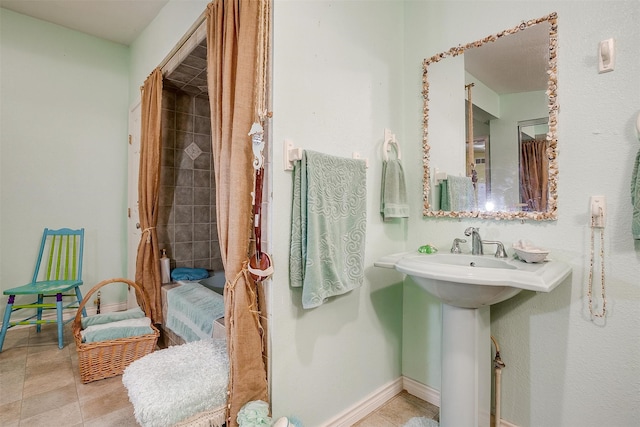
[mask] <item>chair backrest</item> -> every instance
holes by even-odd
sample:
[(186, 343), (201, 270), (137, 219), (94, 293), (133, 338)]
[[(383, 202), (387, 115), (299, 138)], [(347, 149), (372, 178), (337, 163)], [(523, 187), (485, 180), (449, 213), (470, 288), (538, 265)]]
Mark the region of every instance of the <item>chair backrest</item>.
[[(32, 282), (40, 280), (82, 280), (82, 268), (84, 237), (84, 228), (76, 230), (65, 228), (55, 230), (51, 230), (45, 227), (33, 277)], [(43, 271), (43, 276), (39, 279), (39, 275), (44, 254), (46, 253), (44, 260), (46, 268)]]

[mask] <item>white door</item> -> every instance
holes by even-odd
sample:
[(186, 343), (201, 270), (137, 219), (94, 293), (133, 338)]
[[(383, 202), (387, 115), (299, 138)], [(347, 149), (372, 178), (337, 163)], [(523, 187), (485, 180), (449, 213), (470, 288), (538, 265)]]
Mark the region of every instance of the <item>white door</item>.
[[(138, 187), (140, 152), (141, 114), (141, 102), (140, 100), (130, 109), (129, 116), (129, 133), (128, 156), (128, 214), (127, 229), (128, 243), (127, 241), (128, 252), (127, 256), (128, 266), (127, 273), (130, 280), (135, 281), (136, 259), (138, 245), (141, 238), (141, 232), (139, 222), (138, 191)], [(129, 289), (127, 305), (127, 308), (137, 307), (134, 289)]]

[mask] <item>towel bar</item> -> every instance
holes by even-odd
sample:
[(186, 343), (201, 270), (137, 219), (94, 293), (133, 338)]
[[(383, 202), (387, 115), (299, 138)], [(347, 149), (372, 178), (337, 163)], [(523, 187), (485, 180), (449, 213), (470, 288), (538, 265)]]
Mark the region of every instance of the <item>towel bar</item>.
[[(292, 171), (294, 166), (294, 162), (302, 159), (302, 148), (296, 148), (291, 140), (285, 140), (283, 146), (283, 155), (284, 171)], [(352, 159), (361, 159), (360, 152), (352, 152)], [(368, 158), (364, 158), (366, 168), (370, 167), (369, 166)]]
[(294, 162), (302, 159), (302, 148), (295, 148), (293, 142), (289, 140), (285, 140), (283, 145), (284, 155), (284, 171), (292, 171), (294, 166), (293, 164)]

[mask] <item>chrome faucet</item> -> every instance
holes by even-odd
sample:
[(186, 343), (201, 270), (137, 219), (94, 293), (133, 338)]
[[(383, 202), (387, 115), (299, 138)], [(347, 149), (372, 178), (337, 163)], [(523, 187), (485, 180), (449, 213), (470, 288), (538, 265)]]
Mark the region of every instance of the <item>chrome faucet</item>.
[(472, 236), (472, 255), (483, 255), (483, 243), (481, 238), (479, 234), (479, 228), (472, 227), (468, 227), (464, 232), (465, 236)]
[(504, 244), (502, 242), (496, 241), (485, 241), (487, 240), (483, 241), (483, 244), (494, 244), (498, 247), (496, 248), (495, 257), (497, 258), (508, 258), (508, 256), (504, 248)]
[(500, 258), (507, 258), (508, 256), (504, 248), (504, 244), (499, 241), (483, 241), (479, 234), (479, 228), (469, 227), (465, 230), (464, 235), (472, 237), (472, 255), (483, 255), (483, 245), (488, 244), (495, 244), (496, 248), (495, 257)]
[(460, 243), (466, 243), (466, 239), (455, 238), (451, 248), (450, 252), (456, 254), (461, 254), (462, 252), (461, 248), (460, 247)]

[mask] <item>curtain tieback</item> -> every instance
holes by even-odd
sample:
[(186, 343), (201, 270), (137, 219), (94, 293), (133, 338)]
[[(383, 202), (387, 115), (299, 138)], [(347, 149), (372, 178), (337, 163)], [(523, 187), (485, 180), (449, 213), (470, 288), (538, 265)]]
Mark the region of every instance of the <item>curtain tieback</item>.
[[(225, 290), (230, 300), (233, 300), (235, 296), (235, 287), (238, 281), (243, 276), (245, 280), (245, 287), (249, 295), (249, 303), (248, 310), (253, 316), (261, 336), (265, 333), (259, 319), (261, 312), (258, 307), (257, 296), (256, 292), (251, 285), (253, 282), (249, 272), (249, 261), (245, 260), (242, 265), (242, 269), (240, 270), (232, 281), (227, 280), (225, 286)], [(234, 321), (233, 316), (233, 310), (229, 320), (230, 324)], [(261, 343), (262, 350), (264, 353), (264, 342)]]
[(150, 243), (151, 241), (151, 230), (156, 229), (156, 227), (150, 227), (143, 229), (142, 234), (143, 235), (148, 232), (147, 239), (147, 243)]

